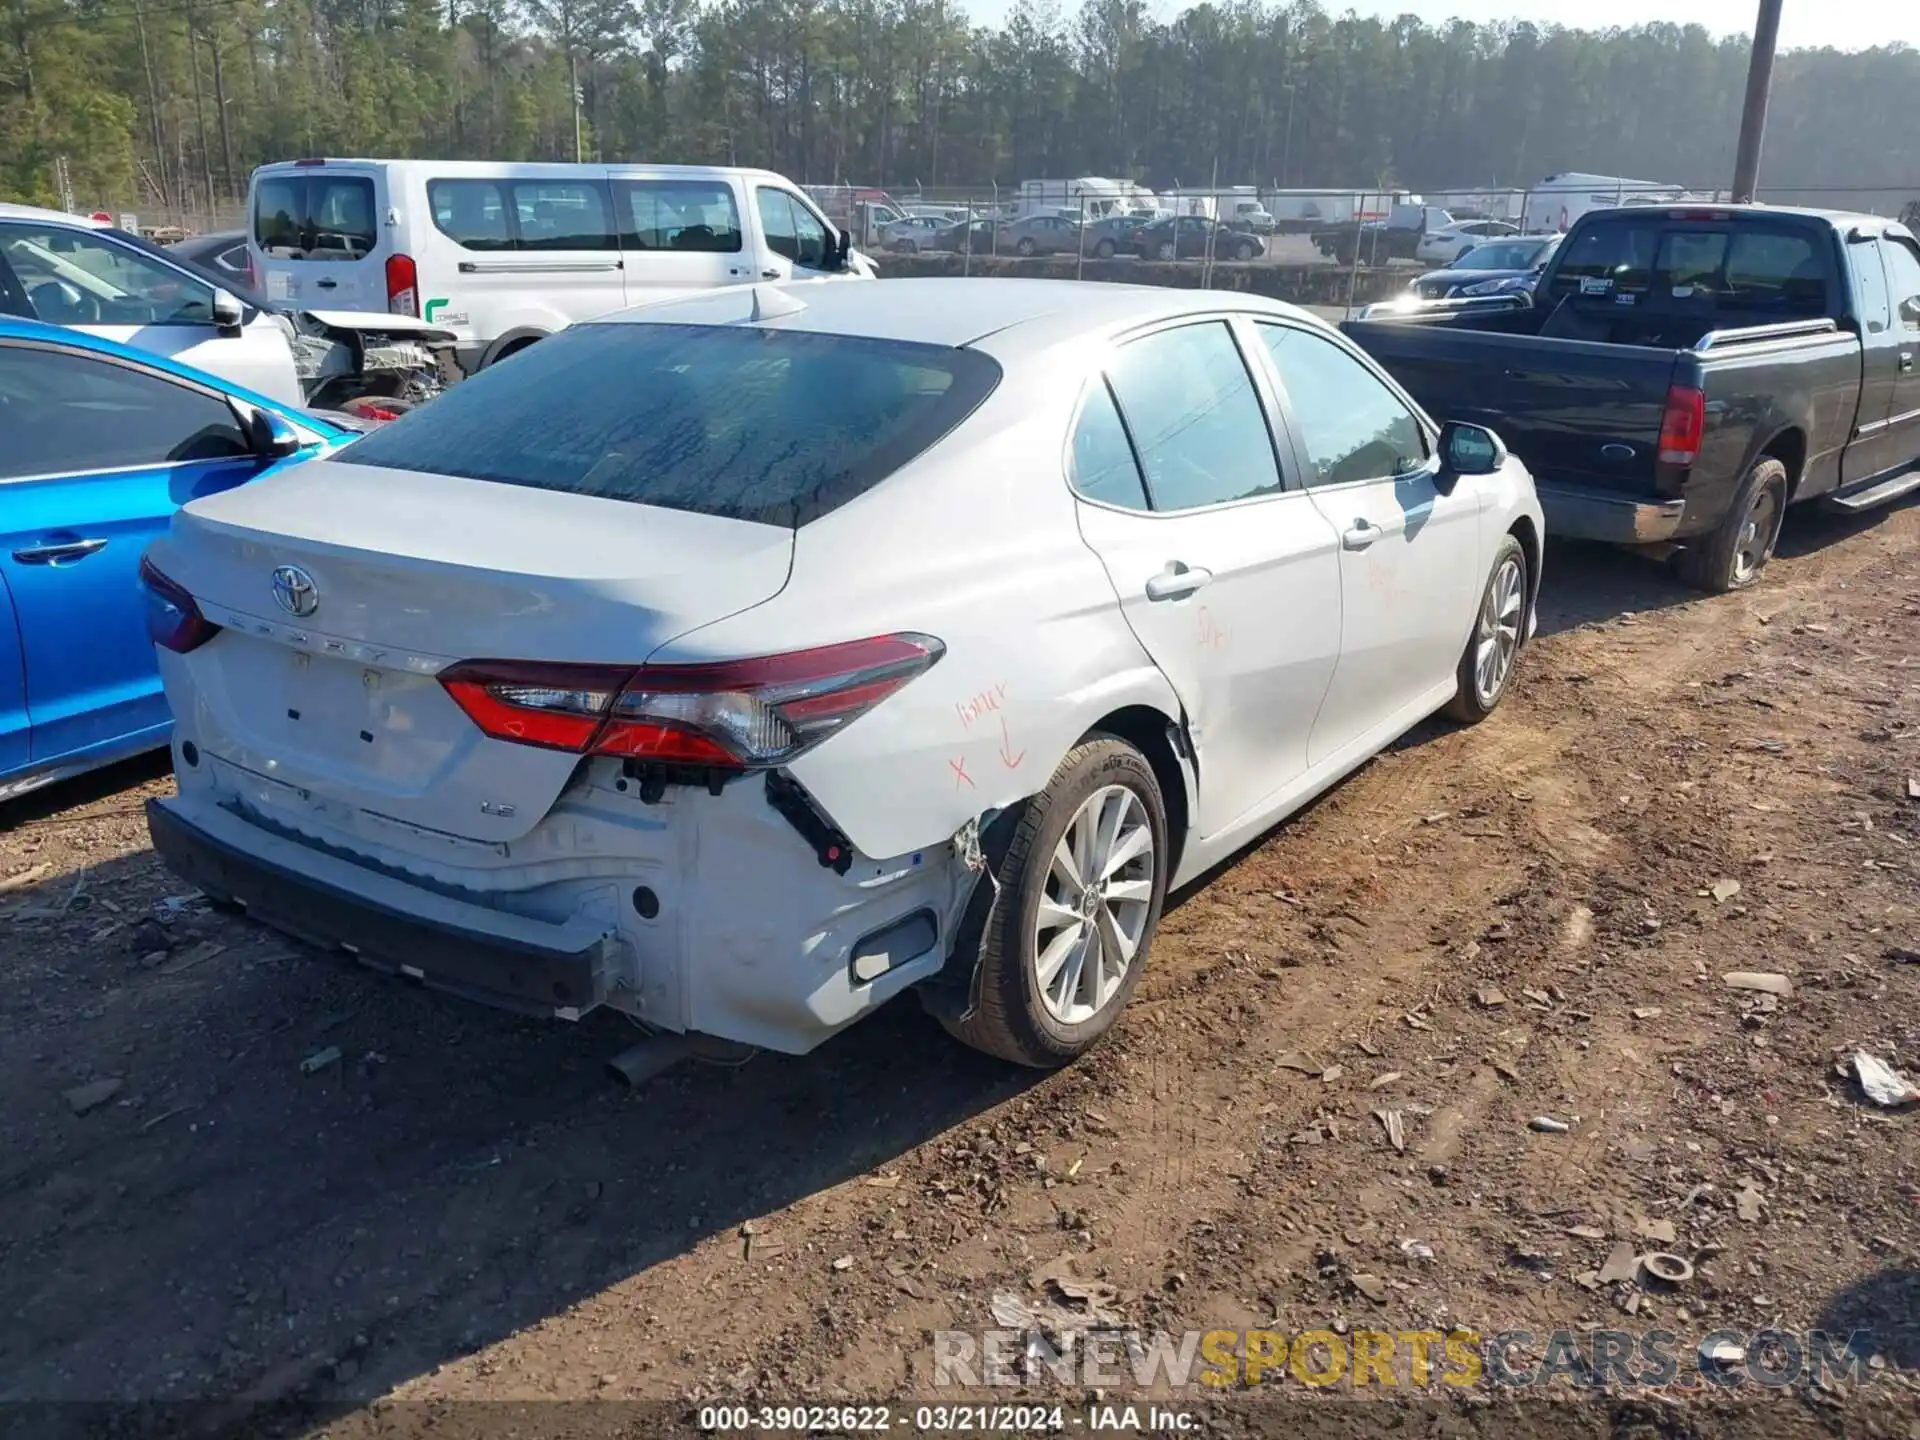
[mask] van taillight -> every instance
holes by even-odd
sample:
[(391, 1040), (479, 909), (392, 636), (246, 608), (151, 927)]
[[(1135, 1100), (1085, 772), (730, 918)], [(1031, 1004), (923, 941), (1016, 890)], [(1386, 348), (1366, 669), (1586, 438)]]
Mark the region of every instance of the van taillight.
[(393, 254), (386, 259), (385, 270), (388, 313), (418, 317), (419, 313), (417, 270), (413, 257), (403, 254)]
[(1660, 432), (1658, 458), (1661, 463), (1689, 467), (1697, 461), (1704, 430), (1704, 393), (1696, 388), (1674, 385), (1668, 391)]
[(256, 292), (260, 290), (260, 276), (257, 263), (250, 249), (246, 257), (246, 274), (248, 287)]

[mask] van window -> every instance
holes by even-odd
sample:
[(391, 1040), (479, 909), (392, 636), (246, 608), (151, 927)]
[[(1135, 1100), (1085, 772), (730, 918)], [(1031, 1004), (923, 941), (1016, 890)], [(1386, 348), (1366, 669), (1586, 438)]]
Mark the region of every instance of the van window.
[(621, 224), (622, 246), (630, 250), (671, 250), (710, 253), (739, 253), (743, 245), (739, 211), (732, 186), (723, 181), (614, 179), (613, 190)]
[(603, 187), (591, 181), (516, 180), (502, 179), (435, 179), (428, 182), (428, 196), (435, 227), (466, 249), (477, 251), (554, 251), (599, 250), (615, 248)]
[(815, 269), (826, 269), (830, 247), (827, 232), (810, 210), (800, 204), (786, 191), (760, 186), (756, 191), (756, 199), (768, 247), (798, 265)]
[(754, 327), (627, 323), (577, 324), (515, 356), (511, 365), (491, 367), (339, 452), (340, 461), (571, 493), (797, 528), (872, 489), (941, 439), (995, 389), (1002, 372), (980, 351), (928, 344)]
[(252, 220), (254, 240), (269, 257), (282, 260), (343, 261), (359, 260), (371, 254), (378, 244), (375, 190), (371, 177), (317, 173), (267, 176), (257, 186)]
[(510, 181), (519, 232), (518, 249), (530, 251), (555, 250), (594, 250), (615, 248), (606, 199), (600, 185), (582, 181), (519, 181)]
[(465, 249), (477, 251), (505, 251), (514, 248), (508, 221), (507, 202), (499, 184), (493, 180), (471, 180), (430, 180), (427, 190), (435, 227)]

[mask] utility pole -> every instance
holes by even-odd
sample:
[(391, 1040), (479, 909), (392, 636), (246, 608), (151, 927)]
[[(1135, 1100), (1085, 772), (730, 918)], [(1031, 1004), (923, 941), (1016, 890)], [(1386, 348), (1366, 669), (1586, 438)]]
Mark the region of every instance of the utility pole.
[(1782, 4), (1782, 0), (1760, 0), (1751, 52), (1731, 197), (1734, 203), (1752, 203), (1756, 194), (1758, 172), (1770, 93)]
[(582, 119), (581, 114), (583, 97), (578, 78), (575, 50), (569, 45), (568, 52), (570, 91), (573, 108), (575, 164), (583, 162)]

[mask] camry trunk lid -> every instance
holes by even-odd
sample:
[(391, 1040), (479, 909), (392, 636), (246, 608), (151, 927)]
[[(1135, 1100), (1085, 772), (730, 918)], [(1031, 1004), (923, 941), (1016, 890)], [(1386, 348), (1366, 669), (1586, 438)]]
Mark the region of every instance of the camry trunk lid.
[(783, 527), (605, 498), (318, 460), (187, 506), (150, 553), (155, 568), (187, 593), (220, 633), (169, 666), (170, 699), (205, 752), (320, 801), (339, 802), (446, 835), (497, 842), (521, 836), (550, 809), (580, 761), (577, 753), (488, 737), (435, 676), (452, 664), (479, 659), (637, 667), (663, 642), (777, 595), (789, 574), (793, 532)]

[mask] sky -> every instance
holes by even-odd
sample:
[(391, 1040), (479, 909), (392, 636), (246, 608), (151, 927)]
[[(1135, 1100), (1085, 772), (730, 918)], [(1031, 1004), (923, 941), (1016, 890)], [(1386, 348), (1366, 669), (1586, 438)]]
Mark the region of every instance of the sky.
[[(1757, 9), (1757, 0), (1590, 0), (1322, 0), (1328, 12), (1339, 14), (1347, 8), (1388, 18), (1410, 12), (1431, 24), (1457, 17), (1479, 22), (1513, 19), (1591, 28), (1599, 24), (1622, 27), (1655, 21), (1699, 24), (1716, 34), (1750, 33)], [(1861, 49), (1898, 40), (1920, 49), (1920, 0), (1784, 0), (1780, 37), (1782, 48), (1831, 46), (1841, 49)], [(1012, 0), (965, 0), (967, 10), (978, 23), (999, 24), (1011, 8)], [(1157, 0), (1150, 8), (1164, 19), (1186, 7), (1175, 0)], [(1063, 11), (1075, 9), (1075, 0), (1062, 0)]]

